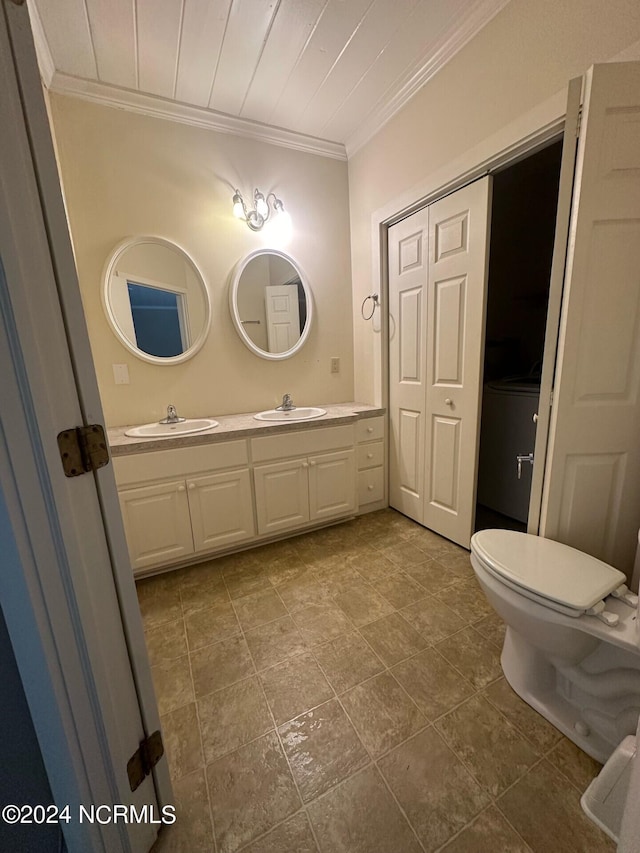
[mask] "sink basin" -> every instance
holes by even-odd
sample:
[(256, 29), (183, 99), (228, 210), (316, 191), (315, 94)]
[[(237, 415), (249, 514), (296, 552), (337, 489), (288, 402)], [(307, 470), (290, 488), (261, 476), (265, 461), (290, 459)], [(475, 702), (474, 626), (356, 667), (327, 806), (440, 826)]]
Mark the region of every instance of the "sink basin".
[(286, 410), (274, 409), (261, 412), (254, 415), (254, 419), (265, 421), (283, 422), (288, 421), (302, 421), (309, 420), (321, 417), (326, 414), (326, 410), (314, 407), (298, 407), (291, 410)]
[(168, 424), (159, 422), (133, 427), (125, 431), (125, 435), (130, 437), (149, 438), (168, 437), (193, 434), (199, 432), (210, 429), (219, 425), (218, 421), (208, 418), (202, 418), (200, 419), (187, 419), (178, 423)]

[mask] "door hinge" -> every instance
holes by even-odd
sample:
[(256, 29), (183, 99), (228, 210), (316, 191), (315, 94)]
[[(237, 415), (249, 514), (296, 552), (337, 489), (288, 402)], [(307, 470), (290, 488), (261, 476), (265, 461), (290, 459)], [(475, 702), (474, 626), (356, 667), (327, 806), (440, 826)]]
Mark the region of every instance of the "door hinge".
[(150, 773), (164, 754), (164, 747), (161, 732), (158, 730), (140, 742), (139, 747), (127, 763), (127, 773), (131, 791), (135, 791), (144, 780)]
[(108, 464), (109, 460), (109, 452), (104, 430), (101, 425), (95, 424), (67, 429), (58, 434), (57, 440), (65, 476), (73, 477), (96, 470)]
[(577, 118), (576, 121), (576, 138), (579, 138), (581, 130), (583, 111), (581, 107), (578, 112)]

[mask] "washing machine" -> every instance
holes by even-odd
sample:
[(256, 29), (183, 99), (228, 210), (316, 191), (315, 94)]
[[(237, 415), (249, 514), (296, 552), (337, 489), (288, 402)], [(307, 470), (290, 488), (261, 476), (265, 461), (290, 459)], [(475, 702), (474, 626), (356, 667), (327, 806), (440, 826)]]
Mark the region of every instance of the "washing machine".
[(488, 508), (514, 519), (527, 523), (533, 466), (532, 462), (522, 461), (518, 466), (518, 457), (525, 457), (534, 452), (536, 427), (534, 417), (537, 413), (540, 389), (539, 379), (519, 376), (502, 379), (486, 383), (483, 392), (477, 501)]

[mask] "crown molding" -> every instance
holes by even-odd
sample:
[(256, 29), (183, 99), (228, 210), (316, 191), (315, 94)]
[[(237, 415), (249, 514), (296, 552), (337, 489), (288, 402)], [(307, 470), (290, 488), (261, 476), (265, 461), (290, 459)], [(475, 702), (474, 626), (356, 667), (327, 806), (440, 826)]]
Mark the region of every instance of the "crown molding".
[(351, 157), (377, 134), (411, 99), (427, 82), (431, 79), (497, 14), (506, 6), (509, 0), (484, 0), (465, 17), (459, 21), (455, 30), (442, 40), (426, 62), (420, 60), (408, 71), (395, 94), (381, 99), (380, 104), (346, 141), (347, 157)]
[(53, 92), (73, 96), (96, 103), (140, 114), (174, 121), (223, 133), (237, 135), (312, 154), (346, 161), (346, 150), (343, 144), (329, 141), (225, 114), (208, 109), (168, 100), (161, 97), (55, 72), (48, 87)]
[(39, 13), (36, 4), (31, 0), (27, 0), (27, 5), (40, 73), (45, 87), (49, 89), (55, 73), (55, 66)]

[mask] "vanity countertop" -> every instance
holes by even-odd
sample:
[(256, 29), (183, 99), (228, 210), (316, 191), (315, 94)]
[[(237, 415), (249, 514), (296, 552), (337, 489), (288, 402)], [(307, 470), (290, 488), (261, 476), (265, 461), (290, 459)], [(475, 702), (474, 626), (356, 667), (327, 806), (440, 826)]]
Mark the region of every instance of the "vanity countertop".
[(330, 405), (322, 405), (327, 414), (317, 419), (294, 422), (272, 422), (255, 420), (253, 412), (234, 415), (212, 416), (220, 425), (202, 432), (174, 437), (134, 438), (124, 434), (131, 426), (108, 428), (107, 433), (112, 456), (119, 456), (180, 447), (186, 447), (224, 441), (235, 438), (243, 438), (289, 431), (305, 430), (348, 423), (364, 418), (385, 415), (386, 409), (357, 403), (342, 403)]

